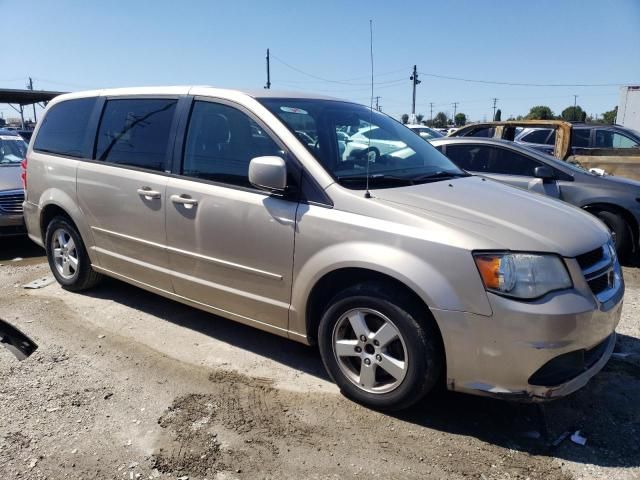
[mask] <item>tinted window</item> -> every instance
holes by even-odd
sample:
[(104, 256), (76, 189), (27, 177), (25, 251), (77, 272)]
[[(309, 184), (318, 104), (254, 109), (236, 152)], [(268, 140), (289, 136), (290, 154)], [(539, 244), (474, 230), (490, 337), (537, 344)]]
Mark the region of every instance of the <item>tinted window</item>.
[(588, 129), (572, 129), (572, 135), (571, 146), (581, 148), (588, 148), (589, 144), (590, 130)]
[(20, 163), (25, 156), (27, 149), (27, 144), (19, 137), (0, 135), (0, 165), (13, 164)]
[(86, 128), (97, 98), (81, 98), (83, 99), (68, 100), (52, 106), (42, 121), (33, 148), (38, 151), (52, 153), (74, 157), (81, 157), (85, 155), (85, 146)]
[(124, 99), (107, 101), (100, 124), (95, 158), (102, 161), (159, 171), (165, 170), (165, 161), (170, 138), (169, 134), (176, 106), (177, 101), (169, 99)]
[(550, 130), (548, 129), (538, 129), (540, 130), (535, 130), (523, 136), (521, 140), (528, 143), (545, 144), (549, 143), (547, 141), (549, 136)]
[(540, 163), (517, 152), (503, 148), (485, 145), (448, 145), (446, 151), (447, 155), (456, 165), (466, 170), (483, 173), (506, 174), (510, 175), (533, 176), (535, 168), (542, 165)]
[(200, 178), (243, 186), (251, 186), (248, 180), (248, 169), (251, 159), (260, 156), (282, 156), (283, 152), (261, 127), (242, 112), (229, 106), (208, 102), (195, 102), (191, 115), (184, 154), (182, 173), (187, 176)]
[(493, 137), (495, 132), (495, 128), (491, 127), (481, 127), (472, 130), (465, 135), (463, 136), (484, 137), (491, 138)]
[(596, 130), (595, 135), (595, 148), (638, 148), (638, 143), (631, 138), (614, 131), (608, 130)]

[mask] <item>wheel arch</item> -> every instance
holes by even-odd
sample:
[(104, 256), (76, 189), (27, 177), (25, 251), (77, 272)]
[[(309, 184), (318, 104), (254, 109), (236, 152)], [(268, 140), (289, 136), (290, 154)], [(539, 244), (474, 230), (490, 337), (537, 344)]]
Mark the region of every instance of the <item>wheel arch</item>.
[(402, 281), (388, 274), (365, 267), (343, 267), (329, 271), (316, 281), (309, 294), (304, 315), (308, 342), (313, 345), (317, 344), (318, 329), (322, 315), (332, 298), (345, 289), (363, 283), (374, 283), (393, 290), (402, 294), (419, 308), (424, 315), (419, 321), (428, 321), (433, 323), (440, 336), (440, 343), (444, 345), (441, 331), (425, 300), (412, 288)]

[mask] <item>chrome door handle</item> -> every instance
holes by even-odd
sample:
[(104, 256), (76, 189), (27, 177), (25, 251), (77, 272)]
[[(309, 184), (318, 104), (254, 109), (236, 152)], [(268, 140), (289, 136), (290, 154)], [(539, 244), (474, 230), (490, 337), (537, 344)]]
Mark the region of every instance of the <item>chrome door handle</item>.
[(190, 207), (190, 206), (194, 206), (198, 204), (198, 200), (182, 195), (181, 195), (174, 194), (170, 196), (170, 199), (173, 203), (180, 204)]
[(153, 190), (148, 187), (137, 188), (137, 193), (142, 196), (143, 196), (148, 199), (157, 199), (161, 197), (161, 192)]

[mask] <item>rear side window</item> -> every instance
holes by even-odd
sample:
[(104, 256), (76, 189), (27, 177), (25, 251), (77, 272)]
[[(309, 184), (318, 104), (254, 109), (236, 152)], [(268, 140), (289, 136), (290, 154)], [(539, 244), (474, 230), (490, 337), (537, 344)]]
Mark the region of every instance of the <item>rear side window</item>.
[(107, 100), (99, 127), (95, 159), (106, 162), (164, 172), (170, 138), (170, 131), (176, 108), (177, 100), (173, 99), (118, 99)]
[(37, 151), (75, 157), (82, 157), (86, 155), (85, 148), (86, 129), (96, 101), (96, 97), (68, 100), (54, 105), (46, 114), (39, 129), (33, 148)]

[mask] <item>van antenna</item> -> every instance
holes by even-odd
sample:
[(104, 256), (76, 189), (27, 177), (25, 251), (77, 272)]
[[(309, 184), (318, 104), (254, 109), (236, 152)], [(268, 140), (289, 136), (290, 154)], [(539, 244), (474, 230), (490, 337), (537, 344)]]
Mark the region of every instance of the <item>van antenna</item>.
[[(370, 30), (370, 53), (371, 75), (371, 87), (370, 110), (370, 122), (369, 129), (372, 129), (373, 106), (374, 96), (374, 75), (373, 52), (373, 40), (372, 25), (372, 21), (370, 18), (369, 22)], [(369, 167), (370, 161), (371, 143), (371, 139), (369, 134), (367, 151), (366, 160), (366, 187), (365, 198), (372, 198), (369, 190)]]

